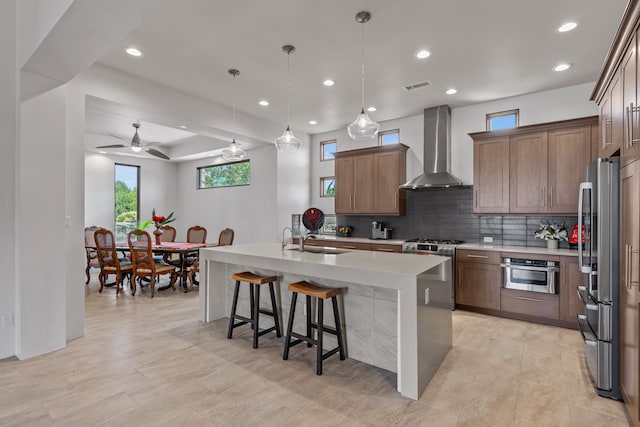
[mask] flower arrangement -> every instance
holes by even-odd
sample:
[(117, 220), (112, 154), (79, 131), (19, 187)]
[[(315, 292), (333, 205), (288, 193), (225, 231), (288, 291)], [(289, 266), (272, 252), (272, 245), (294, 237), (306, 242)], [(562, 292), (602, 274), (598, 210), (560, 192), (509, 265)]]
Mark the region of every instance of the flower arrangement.
[(567, 232), (565, 228), (565, 222), (559, 223), (561, 224), (545, 222), (544, 221), (540, 223), (539, 229), (535, 233), (535, 238), (548, 241), (550, 240), (563, 241), (568, 241)]
[(335, 229), (336, 231), (336, 235), (340, 237), (349, 237), (353, 228), (350, 226), (341, 226), (337, 225)]
[(139, 230), (145, 230), (149, 225), (154, 224), (157, 229), (163, 226), (176, 220), (174, 216), (174, 212), (171, 212), (167, 217), (158, 215), (156, 215), (155, 208), (152, 211), (152, 216), (150, 220), (146, 220), (140, 223)]

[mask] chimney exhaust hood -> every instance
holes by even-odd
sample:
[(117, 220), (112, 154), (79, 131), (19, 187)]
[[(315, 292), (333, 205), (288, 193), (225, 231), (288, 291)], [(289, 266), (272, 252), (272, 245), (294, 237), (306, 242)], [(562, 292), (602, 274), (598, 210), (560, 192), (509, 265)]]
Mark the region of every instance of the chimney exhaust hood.
[(400, 186), (401, 189), (414, 190), (421, 190), (435, 188), (442, 188), (460, 186), (462, 185), (462, 181), (450, 173), (450, 166), (451, 162), (450, 155), (451, 113), (448, 104), (435, 107), (424, 110), (424, 159), (423, 167), (424, 173)]

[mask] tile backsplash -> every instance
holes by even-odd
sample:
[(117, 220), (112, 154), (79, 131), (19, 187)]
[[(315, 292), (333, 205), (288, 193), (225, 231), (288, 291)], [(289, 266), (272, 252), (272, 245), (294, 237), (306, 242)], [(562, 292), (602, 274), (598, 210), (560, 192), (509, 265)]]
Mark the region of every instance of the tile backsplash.
[[(393, 229), (392, 239), (428, 238), (463, 240), (470, 243), (481, 243), (485, 237), (492, 237), (494, 244), (533, 246), (546, 246), (546, 241), (535, 239), (534, 235), (541, 221), (564, 223), (569, 234), (577, 222), (577, 216), (515, 216), (511, 215), (497, 216), (480, 216), (473, 213), (473, 186), (464, 186), (455, 188), (437, 189), (407, 192), (407, 212), (405, 216), (398, 217), (384, 216), (361, 216), (337, 215), (337, 224), (353, 226), (352, 237), (370, 237), (371, 221), (380, 221), (385, 223), (386, 227)], [(560, 242), (560, 248), (569, 248), (568, 242)]]

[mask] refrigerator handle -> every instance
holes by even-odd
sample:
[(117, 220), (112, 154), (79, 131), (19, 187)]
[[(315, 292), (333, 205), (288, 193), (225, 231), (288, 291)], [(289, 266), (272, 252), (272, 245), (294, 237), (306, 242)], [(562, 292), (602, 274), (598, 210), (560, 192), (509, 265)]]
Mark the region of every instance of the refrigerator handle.
[(584, 216), (583, 207), (583, 196), (584, 192), (588, 190), (592, 190), (592, 182), (581, 182), (579, 188), (578, 215), (578, 260), (581, 272), (586, 273), (591, 273), (591, 266), (584, 266), (584, 254), (582, 241), (583, 235), (583, 214)]

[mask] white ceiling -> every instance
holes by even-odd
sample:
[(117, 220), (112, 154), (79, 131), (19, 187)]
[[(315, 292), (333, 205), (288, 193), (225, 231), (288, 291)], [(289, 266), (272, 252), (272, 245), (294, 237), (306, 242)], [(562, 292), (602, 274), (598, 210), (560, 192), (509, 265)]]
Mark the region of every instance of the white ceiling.
[[(376, 105), (378, 110), (370, 115), (378, 121), (418, 114), (425, 108), (442, 104), (458, 107), (495, 99), (586, 83), (596, 79), (624, 11), (626, 0), (467, 0), (321, 0), (232, 0), (171, 0), (99, 61), (103, 64), (231, 107), (233, 83), (227, 69), (236, 67), (241, 73), (236, 82), (237, 110), (286, 126), (287, 57), (280, 48), (286, 44), (295, 44), (296, 52), (291, 55), (291, 128), (312, 134), (344, 127), (354, 119), (360, 108), (360, 73), (361, 25), (355, 22), (355, 13), (367, 9), (373, 17), (365, 26), (366, 66), (365, 105)], [(557, 33), (556, 28), (567, 20), (578, 21), (579, 27), (571, 33)], [(403, 91), (403, 86), (429, 79), (433, 86), (409, 92)], [(105, 133), (133, 134), (130, 121), (109, 129)], [(123, 51), (131, 45), (142, 50), (143, 56), (135, 59)], [(553, 66), (566, 61), (573, 65), (567, 72), (553, 72)], [(144, 124), (140, 132), (149, 130), (148, 138), (163, 141), (162, 134), (151, 134), (152, 127)], [(420, 61), (414, 54), (421, 49), (432, 51), (429, 58)], [(322, 83), (327, 77), (336, 80), (335, 87), (325, 87)], [(272, 104), (266, 108), (258, 105), (259, 99), (267, 99)], [(459, 91), (453, 97), (444, 93), (452, 86)], [(316, 120), (319, 125), (309, 125), (308, 120)]]

